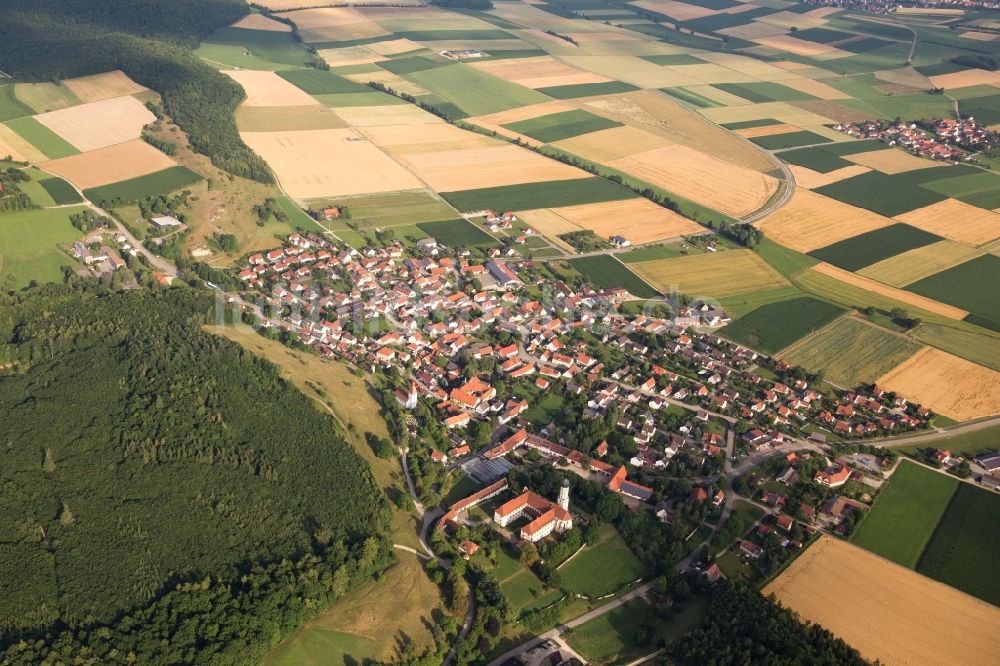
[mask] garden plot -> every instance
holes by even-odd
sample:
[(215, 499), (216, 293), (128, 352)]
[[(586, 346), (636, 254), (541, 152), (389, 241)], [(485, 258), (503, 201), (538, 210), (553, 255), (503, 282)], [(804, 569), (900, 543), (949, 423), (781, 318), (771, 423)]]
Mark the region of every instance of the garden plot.
[(89, 151), (138, 138), (144, 126), (154, 121), (156, 117), (137, 99), (129, 95), (80, 105), (35, 116), (36, 120), (53, 131), (82, 152)]

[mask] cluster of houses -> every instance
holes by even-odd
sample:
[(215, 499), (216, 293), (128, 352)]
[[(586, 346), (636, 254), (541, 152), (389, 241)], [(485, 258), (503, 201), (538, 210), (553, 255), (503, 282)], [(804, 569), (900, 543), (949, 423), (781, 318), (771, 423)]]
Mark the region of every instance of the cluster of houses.
[[(84, 240), (73, 243), (70, 249), (71, 256), (80, 261), (94, 274), (99, 276), (116, 271), (126, 265), (118, 250), (104, 244), (104, 237), (98, 232)], [(127, 252), (132, 256), (136, 256), (136, 251), (128, 242), (125, 236), (121, 234), (115, 234), (115, 240), (122, 252)]]
[[(324, 356), (347, 361), (370, 372), (391, 370), (408, 380), (395, 396), (401, 408), (413, 410), (419, 402), (430, 405), (451, 434), (452, 448), (433, 453), (439, 463), (476, 456), (487, 462), (532, 448), (545, 459), (570, 465), (638, 503), (652, 500), (653, 490), (628, 476), (642, 477), (668, 471), (672, 459), (684, 450), (686, 459), (720, 459), (726, 448), (724, 432), (742, 420), (752, 426), (736, 441), (737, 452), (776, 447), (796, 437), (859, 437), (924, 427), (931, 413), (873, 387), (831, 398), (793, 376), (794, 369), (706, 331), (729, 320), (724, 311), (698, 302), (677, 309), (675, 316), (621, 315), (616, 307), (631, 297), (625, 289), (571, 288), (557, 279), (534, 279), (530, 261), (476, 260), (461, 251), (434, 257), (424, 249), (408, 250), (399, 245), (359, 249), (336, 245), (317, 235), (296, 233), (280, 248), (250, 256), (238, 276), (280, 323)], [(587, 454), (565, 446), (559, 425), (529, 420), (530, 396), (555, 393), (583, 404), (582, 419), (616, 416), (615, 428), (635, 442), (637, 452), (623, 457), (602, 441)], [(491, 425), (494, 445), (477, 452), (470, 448), (463, 435), (473, 422)], [(608, 368), (600, 359), (611, 356), (625, 361)]]
[(963, 119), (939, 119), (923, 121), (924, 126), (932, 128), (931, 133), (922, 129), (915, 123), (903, 121), (892, 122), (882, 121), (867, 121), (859, 123), (837, 123), (834, 129), (848, 135), (863, 139), (876, 139), (889, 146), (898, 146), (918, 156), (933, 160), (942, 160), (952, 162), (969, 162), (974, 156), (966, 150), (983, 150), (1000, 145), (1000, 134), (988, 130), (978, 125), (973, 117)]

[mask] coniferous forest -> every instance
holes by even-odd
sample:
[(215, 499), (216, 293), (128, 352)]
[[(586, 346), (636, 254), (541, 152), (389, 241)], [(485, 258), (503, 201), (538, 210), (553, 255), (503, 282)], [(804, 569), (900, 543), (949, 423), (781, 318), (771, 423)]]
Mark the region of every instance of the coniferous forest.
[(383, 537), (390, 510), (364, 461), (337, 434), (333, 421), (280, 376), (273, 367), (228, 341), (201, 330), (213, 301), (209, 295), (179, 289), (114, 293), (77, 285), (40, 288), (0, 300), (0, 444), (5, 471), (0, 479), (0, 663), (62, 662), (170, 664), (259, 662), (266, 649), (341, 594), (390, 564), (392, 547)]
[(121, 69), (135, 81), (160, 93), (166, 111), (189, 136), (193, 149), (210, 157), (215, 165), (234, 174), (267, 183), (274, 181), (268, 165), (240, 139), (233, 115), (244, 94), (240, 86), (189, 52), (205, 35), (246, 15), (249, 7), (240, 0), (6, 0), (0, 4), (0, 69), (22, 81), (39, 81), (68, 78)]

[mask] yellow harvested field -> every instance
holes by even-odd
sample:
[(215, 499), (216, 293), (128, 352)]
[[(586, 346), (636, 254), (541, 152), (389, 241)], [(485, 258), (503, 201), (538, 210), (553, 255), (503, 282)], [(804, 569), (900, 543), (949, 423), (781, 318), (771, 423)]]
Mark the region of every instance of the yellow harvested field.
[(778, 35), (769, 37), (764, 37), (752, 40), (758, 44), (796, 55), (808, 57), (822, 56), (826, 59), (833, 57), (844, 57), (850, 55), (849, 53), (825, 44), (798, 39), (789, 35)]
[(543, 235), (555, 240), (558, 235), (583, 230), (579, 226), (571, 222), (551, 209), (536, 209), (525, 211), (520, 211), (517, 217)]
[(48, 158), (30, 143), (5, 125), (0, 124), (0, 159), (9, 156), (18, 161), (40, 162), (44, 161)]
[(247, 132), (288, 131), (312, 129), (326, 129), (347, 127), (346, 123), (330, 109), (320, 105), (314, 104), (303, 106), (284, 106), (276, 107), (242, 106), (237, 109), (235, 116), (239, 130)]
[(643, 0), (642, 1), (630, 3), (638, 7), (667, 15), (680, 21), (684, 21), (714, 15), (716, 11), (706, 7), (701, 7), (693, 3), (681, 2), (674, 0)]
[(388, 35), (388, 31), (350, 7), (323, 7), (291, 12), (283, 15), (295, 22), (302, 40), (309, 42), (363, 39)]
[(893, 224), (895, 220), (850, 205), (801, 188), (797, 187), (790, 201), (775, 213), (767, 217), (758, 226), (771, 240), (801, 252), (808, 252), (877, 229)]
[(935, 167), (945, 168), (947, 164), (918, 157), (902, 150), (894, 149), (883, 149), (844, 156), (847, 160), (887, 174), (895, 174), (920, 169)]
[(738, 106), (709, 108), (701, 109), (700, 113), (711, 122), (720, 124), (772, 118), (802, 127), (818, 127), (830, 122), (830, 119), (786, 102), (767, 102), (769, 103), (745, 104)]
[[(319, 7), (326, 7), (334, 3), (330, 0), (261, 0), (260, 4), (271, 10), (278, 12), (295, 9), (301, 9)], [(413, 7), (418, 8), (423, 5), (422, 0), (393, 0), (394, 6), (401, 7)], [(336, 5), (353, 6), (364, 6), (369, 0), (336, 0)]]
[(133, 178), (163, 170), (175, 166), (175, 162), (163, 153), (141, 139), (135, 139), (130, 141), (59, 159), (41, 163), (42, 168), (68, 180), (81, 189), (100, 186)]
[(875, 73), (875, 77), (886, 82), (901, 85), (907, 86), (923, 90), (931, 87), (930, 80), (924, 75), (911, 66), (897, 69), (880, 71)]
[(956, 307), (952, 306), (906, 291), (893, 287), (852, 272), (822, 262), (814, 266), (811, 270), (823, 275), (834, 278), (846, 284), (866, 290), (924, 310), (957, 320), (964, 319), (969, 313)]
[(975, 31), (969, 31), (959, 34), (962, 38), (975, 40), (976, 41), (993, 41), (1000, 39), (1000, 35), (994, 33), (990, 33)]
[(657, 65), (635, 56), (614, 55), (564, 55), (563, 60), (582, 69), (590, 71), (643, 88), (657, 88), (703, 84), (702, 81), (669, 68)]
[(380, 55), (394, 55), (422, 49), (421, 45), (408, 39), (402, 38), (398, 39), (372, 43), (366, 45), (366, 48)]
[(889, 665), (951, 666), (955, 664), (979, 664), (996, 663), (996, 653), (993, 645), (981, 637), (1000, 635), (1000, 610), (989, 604), (844, 541), (822, 535), (777, 578), (762, 590), (765, 595), (774, 594), (782, 605), (798, 613), (803, 620), (821, 625), (859, 650), (866, 659)]
[(1000, 414), (1000, 372), (976, 364), (959, 357), (931, 347), (925, 347), (912, 357), (878, 379), (877, 383), (885, 389), (896, 392), (934, 411), (959, 421), (965, 421)]
[(348, 128), (291, 132), (240, 133), (245, 142), (268, 162), (287, 193), (294, 198), (303, 199), (423, 188), (424, 184), (419, 179), (366, 139), (352, 140), (360, 135)]
[(748, 23), (717, 31), (721, 34), (745, 40), (754, 40), (765, 37), (770, 37), (787, 34), (787, 30), (782, 27), (755, 21), (748, 22)]
[(809, 78), (790, 78), (782, 80), (782, 84), (797, 91), (805, 93), (824, 100), (850, 99), (849, 95), (821, 81)]
[(449, 124), (439, 123), (416, 127), (409, 125), (397, 125), (373, 126), (365, 129), (364, 133), (376, 143), (393, 154), (407, 154), (473, 148), (482, 148), (507, 145), (502, 141), (464, 130)]
[(826, 23), (821, 16), (812, 16), (806, 13), (799, 13), (787, 11), (783, 11), (766, 15), (755, 20), (757, 20), (788, 29), (796, 28), (800, 30), (822, 26)]
[(471, 119), (472, 121), (482, 120), (496, 124), (507, 124), (571, 110), (576, 107), (566, 102), (560, 101), (553, 101), (519, 107)]
[(440, 192), (495, 187), (507, 185), (586, 177), (585, 172), (517, 146), (507, 144), (490, 147), (411, 153), (400, 156), (400, 161), (405, 164), (432, 188)]
[(745, 82), (749, 80), (747, 76), (720, 65), (713, 63), (697, 63), (699, 64), (675, 65), (669, 66), (670, 70), (707, 84), (722, 83)]
[(808, 168), (795, 165), (789, 165), (789, 168), (793, 175), (797, 186), (809, 189), (813, 189), (837, 182), (841, 180), (868, 172), (870, 169), (860, 165), (853, 165), (845, 167), (826, 173), (818, 172)]
[(742, 217), (760, 209), (777, 189), (778, 183), (775, 178), (743, 167), (734, 165), (685, 146), (675, 145), (651, 150), (609, 162), (610, 166), (708, 207), (734, 217)]
[(444, 123), (442, 119), (413, 105), (406, 104), (404, 105), (389, 105), (362, 107), (341, 107), (335, 109), (336, 113), (350, 124), (359, 127), (367, 127), (385, 125), (407, 125), (411, 126)]
[(934, 87), (938, 88), (951, 89), (960, 88), (978, 85), (987, 85), (1000, 86), (1000, 72), (990, 71), (982, 69), (971, 69), (963, 71), (929, 77)]
[[(700, 58), (709, 62), (721, 65), (736, 72), (746, 75), (753, 81), (782, 81), (789, 78), (801, 77), (801, 74), (797, 75), (791, 72), (786, 68), (777, 66), (778, 63), (769, 63), (745, 56), (728, 53), (705, 52), (698, 54)], [(823, 73), (829, 75), (828, 71)]]
[(538, 88), (554, 86), (605, 82), (610, 81), (607, 77), (570, 66), (549, 56), (543, 56), (536, 58), (488, 61), (472, 64), (476, 68), (508, 81), (531, 88)]
[(654, 134), (625, 125), (578, 136), (556, 142), (553, 145), (561, 149), (593, 161), (605, 163), (620, 159), (652, 149), (669, 146), (673, 143)]
[(634, 263), (628, 266), (655, 287), (666, 293), (679, 292), (694, 298), (719, 298), (753, 292), (772, 290), (788, 286), (788, 282), (756, 253), (750, 250), (739, 249)]
[(232, 27), (246, 29), (280, 32), (290, 32), (292, 27), (282, 22), (273, 20), (262, 14), (254, 13), (246, 16), (234, 24)]
[(688, 234), (704, 232), (705, 228), (691, 220), (642, 198), (616, 201), (556, 208), (552, 211), (579, 227), (593, 231), (597, 235), (608, 238), (614, 235), (621, 235), (636, 245), (672, 238)]
[(318, 105), (317, 101), (301, 89), (271, 71), (243, 70), (225, 70), (221, 73), (228, 75), (242, 87), (248, 96), (242, 105), (249, 106), (262, 106), (269, 107)]
[(384, 61), (387, 58), (376, 53), (363, 46), (355, 46), (351, 47), (326, 49), (318, 51), (319, 56), (328, 64), (333, 67), (356, 65), (371, 64)]
[(141, 135), (143, 126), (155, 120), (155, 116), (137, 98), (130, 96), (125, 96), (88, 103), (35, 116), (36, 120), (46, 126), (82, 152), (93, 150), (137, 138)]
[(802, 128), (789, 124), (779, 124), (777, 125), (766, 125), (762, 126), (735, 130), (734, 133), (745, 138), (751, 138), (781, 134), (798, 131)]
[(62, 83), (68, 88), (83, 102), (92, 102), (115, 97), (135, 94), (148, 89), (134, 82), (120, 70), (67, 80)]
[(947, 240), (944, 240), (902, 253), (876, 263), (857, 272), (862, 275), (898, 287), (902, 287), (980, 256), (984, 253), (959, 243)]
[(387, 86), (392, 88), (398, 92), (413, 95), (417, 95), (426, 94), (428, 91), (420, 86), (404, 78), (399, 75), (377, 67), (377, 71), (371, 72), (363, 72), (352, 74), (345, 74), (344, 77), (348, 79), (359, 83), (366, 84), (373, 81)]
[[(588, 101), (585, 105), (587, 109), (661, 137), (671, 142), (714, 156), (731, 164), (762, 172), (766, 172), (778, 167), (778, 163), (748, 142), (719, 127), (712, 122), (669, 99), (648, 90)], [(776, 118), (791, 124), (802, 125), (793, 120), (776, 116), (761, 116)], [(820, 123), (828, 121), (821, 119)]]
[(896, 219), (929, 232), (969, 245), (978, 246), (1000, 237), (1000, 214), (976, 207), (955, 199), (948, 199), (898, 216)]

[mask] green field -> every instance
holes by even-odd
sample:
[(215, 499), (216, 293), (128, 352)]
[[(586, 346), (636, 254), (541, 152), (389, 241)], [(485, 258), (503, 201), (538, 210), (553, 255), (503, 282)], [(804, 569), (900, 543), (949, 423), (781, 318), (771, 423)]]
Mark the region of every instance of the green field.
[(964, 115), (973, 115), (979, 123), (986, 125), (1000, 124), (1000, 93), (987, 96), (983, 96), (969, 99), (961, 100), (959, 104), (960, 111)]
[(705, 96), (684, 87), (670, 87), (661, 89), (663, 92), (682, 101), (690, 104), (699, 108), (709, 108), (722, 106), (720, 103)]
[(887, 372), (920, 350), (920, 345), (906, 337), (894, 334), (854, 318), (841, 318), (815, 335), (801, 340), (781, 355), (784, 360), (812, 371), (824, 370), (828, 380), (847, 388), (853, 388), (861, 384), (872, 383)]
[(0, 121), (6, 121), (31, 115), (33, 113), (31, 109), (16, 98), (15, 93), (15, 85), (11, 83), (0, 85)]
[(53, 131), (32, 117), (26, 117), (6, 122), (7, 126), (51, 159), (56, 159), (77, 154), (81, 152)]
[(843, 156), (850, 155), (877, 150), (890, 150), (894, 149), (875, 139), (851, 140), (850, 141), (836, 142), (822, 147), (821, 150), (837, 156)]
[(48, 193), (55, 205), (62, 205), (80, 203), (82, 198), (75, 188), (68, 182), (60, 178), (52, 176), (40, 179), (38, 182)]
[(311, 55), (302, 44), (295, 41), (290, 32), (245, 29), (230, 27), (224, 27), (205, 38), (203, 45), (216, 45), (244, 49), (257, 59), (276, 64), (303, 66), (310, 61)]
[(599, 288), (614, 288), (619, 287), (627, 289), (633, 295), (640, 298), (652, 298), (656, 296), (657, 292), (612, 255), (597, 255), (570, 260), (569, 263), (595, 286)]
[(639, 56), (644, 60), (662, 66), (690, 65), (693, 64), (704, 64), (706, 61), (686, 53), (680, 53), (676, 54), (654, 55)]
[(747, 83), (715, 83), (713, 87), (745, 99), (752, 103), (763, 103), (775, 101), (797, 101), (812, 100), (816, 97), (780, 84), (771, 82), (751, 82)]
[[(995, 426), (947, 437), (933, 441), (933, 446), (938, 449), (950, 451), (953, 456), (973, 457), (980, 454), (1000, 450), (1000, 426)], [(916, 454), (925, 449), (928, 445), (920, 444), (903, 446), (894, 449), (903, 453)]]
[(440, 195), (459, 211), (478, 211), (486, 209), (505, 211), (518, 211), (629, 199), (635, 198), (635, 194), (625, 188), (602, 178), (589, 177), (577, 179), (531, 183), (453, 192), (444, 192)]
[(785, 124), (781, 121), (773, 118), (764, 118), (761, 119), (742, 121), (727, 123), (721, 123), (721, 126), (727, 129), (733, 130), (746, 129)]
[(943, 240), (941, 237), (903, 223), (892, 225), (861, 234), (808, 253), (812, 256), (850, 271), (855, 271), (902, 253)]
[(506, 124), (503, 127), (547, 143), (569, 138), (605, 129), (622, 126), (621, 123), (596, 115), (580, 109), (573, 110)]
[(784, 152), (780, 154), (781, 159), (791, 164), (811, 169), (821, 173), (828, 173), (841, 168), (847, 167), (853, 164), (821, 147), (809, 147)]
[(766, 136), (753, 137), (749, 140), (767, 150), (779, 150), (832, 142), (828, 138), (810, 131), (804, 130)]
[(814, 298), (804, 296), (762, 306), (719, 330), (719, 334), (751, 348), (771, 354), (787, 347), (803, 337), (827, 325), (846, 311), (842, 308)]
[(145, 197), (170, 192), (202, 180), (200, 176), (185, 167), (175, 166), (155, 173), (103, 186), (88, 189), (83, 192), (86, 198), (94, 202), (108, 204), (133, 202)]
[(566, 636), (567, 643), (591, 664), (619, 664), (628, 663), (631, 659), (655, 650), (651, 643), (641, 646), (635, 643), (634, 636), (636, 629), (642, 625), (653, 625), (656, 621), (656, 616), (653, 610), (645, 600), (640, 598), (631, 600), (618, 608), (573, 629)]
[(552, 603), (562, 597), (562, 593), (558, 590), (546, 590), (541, 580), (529, 569), (520, 564), (513, 553), (506, 546), (497, 549), (497, 561), (492, 573), (500, 583), (504, 593), (514, 610), (516, 615), (524, 611), (542, 607)]
[(570, 99), (627, 92), (638, 90), (635, 86), (620, 81), (609, 81), (611, 82), (575, 84), (541, 88), (536, 91), (555, 99)]
[(82, 102), (73, 92), (59, 82), (45, 82), (41, 83), (22, 83), (16, 85), (14, 93), (18, 100), (29, 107), (36, 113), (43, 113), (81, 104)]
[(610, 525), (605, 524), (600, 527), (598, 543), (588, 546), (573, 559), (559, 570), (563, 586), (570, 591), (595, 597), (616, 592), (625, 585), (642, 577), (646, 572), (642, 564), (634, 555), (614, 528)]
[(892, 217), (942, 201), (947, 197), (919, 186), (913, 185), (900, 176), (890, 176), (875, 170), (814, 189), (819, 193), (849, 204), (864, 208), (888, 217)]
[(454, 218), (455, 212), (448, 205), (426, 190), (403, 191), (345, 197), (328, 200), (320, 200), (309, 202), (313, 205), (326, 207), (330, 205), (336, 205), (348, 208), (351, 222), (363, 227), (388, 227), (413, 224)]
[(914, 463), (903, 460), (880, 495), (872, 510), (867, 513), (851, 540), (857, 545), (883, 557), (912, 569), (916, 564), (946, 509), (959, 483), (957, 479), (924, 468)]
[(1000, 372), (1000, 336), (992, 335), (985, 331), (966, 330), (927, 322), (923, 323), (909, 334), (913, 337), (925, 343), (979, 364), (991, 368)]
[(61, 282), (64, 277), (60, 267), (73, 265), (74, 261), (57, 246), (70, 244), (82, 236), (81, 232), (70, 224), (69, 216), (83, 208), (63, 208), (65, 209), (35, 210), (0, 214), (0, 289), (7, 290), (24, 288), (33, 280), (39, 283), (52, 282)]
[(548, 97), (529, 89), (503, 80), (462, 64), (453, 64), (405, 73), (406, 78), (449, 101), (470, 116), (484, 115), (526, 105), (548, 101)]
[(994, 322), (996, 326), (990, 326), (995, 330), (1000, 330), (1000, 270), (1000, 257), (991, 254), (987, 254), (908, 285), (907, 290), (956, 306)]
[(279, 71), (278, 75), (311, 95), (353, 93), (363, 93), (372, 92), (371, 88), (363, 84), (352, 81), (328, 72), (312, 68)]
[[(925, 189), (936, 192), (944, 196), (955, 198), (967, 203), (984, 208), (991, 209), (1000, 207), (1000, 177), (994, 173), (980, 170), (975, 173), (964, 172), (957, 176), (932, 180), (922, 185)], [(942, 175), (960, 173), (957, 168), (941, 169)]]
[(396, 31), (397, 37), (417, 42), (434, 41), (468, 41), (491, 40), (507, 40), (515, 38), (513, 34), (497, 29), (470, 29), (464, 30), (444, 29), (442, 30)]
[(1000, 575), (994, 558), (1000, 547), (1000, 495), (964, 483), (959, 486), (916, 567), (918, 572), (941, 581), (995, 605), (1000, 605)]
[(418, 223), (416, 226), (422, 231), (433, 238), (439, 243), (448, 247), (466, 247), (496, 244), (495, 239), (483, 230), (464, 219), (450, 220)]

